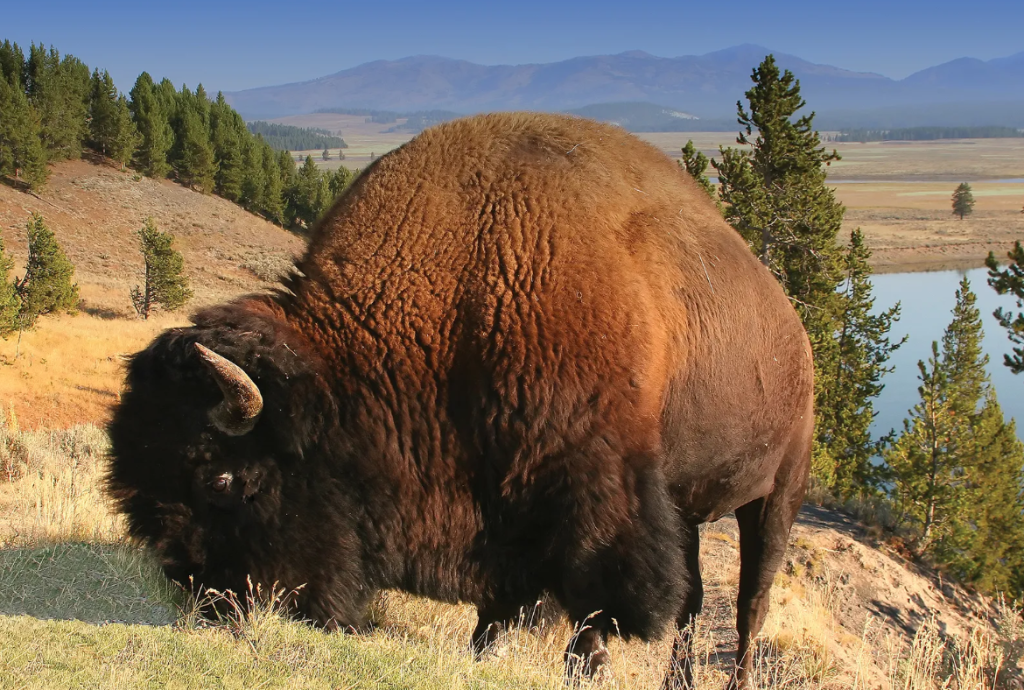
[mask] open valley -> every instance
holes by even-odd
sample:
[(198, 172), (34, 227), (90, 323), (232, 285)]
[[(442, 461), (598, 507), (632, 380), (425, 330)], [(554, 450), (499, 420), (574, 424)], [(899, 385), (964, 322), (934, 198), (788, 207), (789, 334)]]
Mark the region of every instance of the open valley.
[[(992, 139), (868, 142), (824, 142), (824, 146), (835, 149), (842, 158), (829, 166), (829, 181), (834, 183), (837, 198), (847, 207), (843, 235), (860, 226), (873, 253), (873, 266), (878, 273), (979, 267), (991, 250), (1001, 257), (1017, 239), (1024, 238), (1024, 138)], [(311, 155), (320, 166), (333, 169), (342, 164), (354, 170), (367, 166), (373, 158), (408, 141), (412, 133), (394, 130), (403, 120), (386, 124), (370, 122), (367, 116), (319, 113), (281, 118), (276, 122), (303, 127), (315, 127), (341, 133), (348, 145), (343, 162), (333, 150), (329, 162), (321, 160), (321, 151), (295, 152), (299, 156)], [(735, 146), (735, 134), (724, 132), (665, 132), (638, 135), (677, 159), (684, 144), (690, 139), (708, 158), (719, 158), (718, 146)], [(974, 213), (962, 221), (951, 212), (951, 194), (959, 182), (970, 183), (976, 202)]]

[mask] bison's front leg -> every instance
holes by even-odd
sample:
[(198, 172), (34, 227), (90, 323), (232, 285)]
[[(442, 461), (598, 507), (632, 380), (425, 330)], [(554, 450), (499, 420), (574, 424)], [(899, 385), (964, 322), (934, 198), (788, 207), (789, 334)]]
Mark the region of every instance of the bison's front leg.
[(491, 602), (478, 608), (478, 622), (471, 638), (471, 644), (475, 657), (479, 658), (496, 640), (502, 631), (518, 624), (532, 625), (538, 620), (541, 604), (539, 600), (533, 605), (510, 604), (502, 602)]
[(703, 588), (700, 569), (699, 544), (699, 528), (697, 524), (687, 524), (682, 527), (682, 543), (689, 580), (689, 588), (681, 610), (677, 618), (677, 635), (673, 645), (669, 671), (662, 685), (662, 690), (692, 690), (696, 687), (693, 674), (693, 643), (697, 615), (701, 612), (703, 601)]
[(571, 684), (583, 679), (594, 678), (609, 661), (609, 653), (604, 643), (605, 635), (603, 631), (584, 623), (584, 627), (571, 639), (565, 653), (566, 675), (567, 681)]
[[(563, 569), (563, 582), (558, 597), (579, 631), (566, 650), (567, 671), (570, 681), (580, 676), (593, 676), (609, 661), (609, 655), (603, 644), (606, 635), (614, 632), (627, 639), (634, 636), (649, 640), (659, 637), (667, 623), (678, 615), (687, 597), (688, 584), (681, 538), (681, 527), (658, 466), (653, 463), (639, 469), (627, 484), (636, 492), (625, 501), (627, 518), (617, 526), (617, 533), (600, 547), (581, 530), (577, 549), (567, 549), (569, 557)], [(607, 502), (592, 501), (588, 506), (607, 510)], [(592, 516), (589, 524), (599, 524), (603, 516)]]

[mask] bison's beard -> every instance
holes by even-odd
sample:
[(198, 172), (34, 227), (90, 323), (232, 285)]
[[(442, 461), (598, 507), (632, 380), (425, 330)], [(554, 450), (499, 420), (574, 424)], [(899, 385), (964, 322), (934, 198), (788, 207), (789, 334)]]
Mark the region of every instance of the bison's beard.
[(204, 516), (210, 522), (200, 525), (181, 516), (163, 522), (174, 528), (152, 543), (166, 575), (191, 595), (200, 612), (217, 620), (247, 611), (254, 605), (265, 606), (325, 629), (359, 629), (365, 627), (369, 604), (377, 590), (363, 573), (356, 540), (344, 523), (328, 518), (311, 521), (317, 526), (258, 522), (253, 515), (242, 521), (236, 513), (228, 524), (218, 520), (215, 512)]

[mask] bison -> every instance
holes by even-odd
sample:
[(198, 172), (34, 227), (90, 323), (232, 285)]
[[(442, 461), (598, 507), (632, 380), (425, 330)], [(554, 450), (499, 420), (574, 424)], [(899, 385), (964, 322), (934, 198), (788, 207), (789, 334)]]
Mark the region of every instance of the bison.
[(473, 603), (480, 614), (472, 645), (484, 649), (498, 628), (545, 591), (557, 599), (575, 624), (588, 623), (565, 651), (569, 669), (592, 673), (609, 659), (602, 642), (608, 633), (651, 639), (673, 622), (679, 631), (666, 685), (690, 685), (690, 629), (702, 603), (697, 526), (735, 510), (740, 532), (738, 683), (749, 675), (751, 642), (763, 624), (771, 585), (806, 487), (813, 425), (811, 351), (800, 320), (779, 285), (686, 173), (660, 152), (616, 127), (571, 117), (521, 113), (478, 116), (436, 126), (372, 164), (317, 224), (305, 255), (274, 293), (252, 295), (196, 313), (191, 327), (168, 330), (132, 359), (109, 429), (112, 443), (108, 487), (133, 536), (153, 547), (170, 579), (239, 592), (250, 581), (297, 590), (290, 604), (293, 614), (329, 629), (359, 627), (377, 590), (394, 588), (444, 601)]

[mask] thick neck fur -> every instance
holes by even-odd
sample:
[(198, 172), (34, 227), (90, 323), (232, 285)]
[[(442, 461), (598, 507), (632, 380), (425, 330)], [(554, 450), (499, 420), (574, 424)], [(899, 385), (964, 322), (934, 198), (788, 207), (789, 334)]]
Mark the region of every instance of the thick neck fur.
[[(317, 482), (317, 487), (284, 487), (284, 502), (291, 503), (290, 492), (303, 497), (295, 513), (316, 516), (306, 529), (284, 529), (282, 533), (320, 535), (329, 541), (338, 537), (332, 532), (348, 532), (331, 517), (341, 503), (353, 520), (354, 546), (360, 550), (362, 585), (370, 589), (395, 587), (449, 601), (477, 601), (491, 588), (473, 555), (482, 525), (478, 498), (472, 495), (475, 482), (443, 401), (448, 397), (446, 385), (435, 376), (417, 376), (416, 371), (433, 371), (423, 359), (436, 354), (416, 343), (390, 342), (366, 322), (339, 307), (331, 324), (322, 324), (288, 298), (258, 299), (237, 305), (245, 314), (230, 319), (220, 308), (197, 316), (197, 325), (231, 323), (238, 334), (261, 333), (272, 351), (262, 358), (273, 360), (278, 376), (264, 376), (270, 381), (285, 379), (278, 392), (265, 392), (267, 423), (279, 435), (274, 444), (293, 449), (303, 466), (297, 476)], [(332, 318), (331, 312), (320, 311), (317, 319)], [(289, 361), (302, 368), (289, 370)]]

